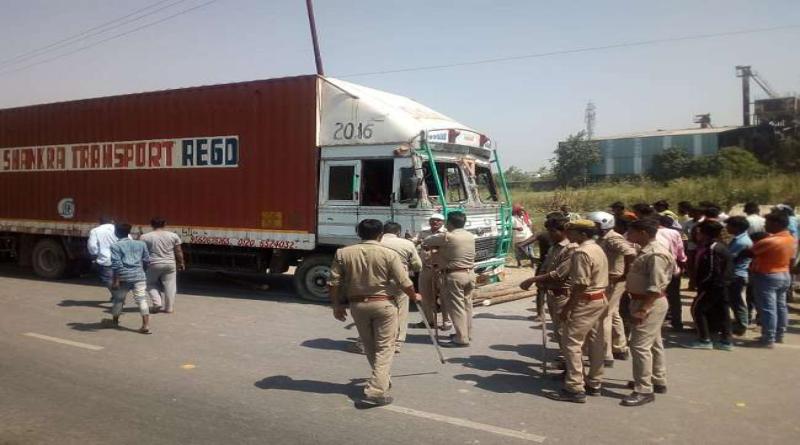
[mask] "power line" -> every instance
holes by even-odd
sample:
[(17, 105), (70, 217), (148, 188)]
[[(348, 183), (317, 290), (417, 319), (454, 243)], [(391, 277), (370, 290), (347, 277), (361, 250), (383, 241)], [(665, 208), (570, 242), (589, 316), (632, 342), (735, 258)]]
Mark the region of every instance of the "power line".
[(92, 48), (106, 42), (117, 39), (146, 28), (157, 25), (166, 21), (204, 7), (205, 7), (219, 0), (210, 0), (193, 7), (185, 9), (165, 17), (156, 21), (150, 22), (129, 30), (89, 44), (51, 58), (38, 61), (21, 67), (0, 72), (0, 77), (5, 75), (21, 71), (32, 67), (51, 62), (76, 53), (82, 51)]
[(115, 28), (141, 19), (154, 14), (187, 0), (180, 0), (129, 20), (124, 20), (165, 3), (173, 0), (161, 0), (156, 2), (125, 15), (88, 29), (81, 32), (41, 47), (2, 61), (0, 61), (0, 67), (16, 64), (47, 53), (52, 51), (104, 33)]
[(527, 59), (539, 58), (612, 49), (625, 48), (683, 41), (698, 40), (730, 36), (770, 32), (781, 30), (800, 28), (800, 25), (785, 25), (766, 28), (761, 28), (706, 34), (701, 34), (669, 38), (646, 40), (588, 47), (576, 48), (523, 55), (493, 58), (447, 64), (420, 66), (378, 71), (349, 74), (337, 77), (346, 78), (419, 71), (433, 70), (493, 63)]

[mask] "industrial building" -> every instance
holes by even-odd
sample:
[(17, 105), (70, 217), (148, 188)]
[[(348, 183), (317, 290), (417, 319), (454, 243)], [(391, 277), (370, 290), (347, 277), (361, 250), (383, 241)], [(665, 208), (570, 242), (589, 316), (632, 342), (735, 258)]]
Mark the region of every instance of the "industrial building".
[(598, 142), (601, 158), (600, 162), (591, 168), (590, 175), (597, 179), (611, 177), (645, 175), (649, 173), (654, 156), (671, 147), (680, 147), (693, 156), (714, 155), (722, 148), (730, 146), (746, 146), (749, 135), (754, 127), (743, 127), (731, 126), (729, 127), (684, 129), (678, 130), (660, 130), (603, 137), (594, 137), (593, 141)]

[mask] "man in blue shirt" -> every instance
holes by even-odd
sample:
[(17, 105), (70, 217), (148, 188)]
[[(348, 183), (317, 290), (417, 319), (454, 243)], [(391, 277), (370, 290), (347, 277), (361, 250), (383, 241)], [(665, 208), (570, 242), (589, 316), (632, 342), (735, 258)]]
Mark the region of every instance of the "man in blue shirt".
[(733, 334), (740, 336), (745, 334), (749, 321), (749, 310), (743, 291), (747, 285), (749, 277), (749, 267), (752, 260), (749, 256), (741, 255), (752, 247), (753, 243), (748, 234), (749, 222), (745, 216), (732, 216), (725, 221), (726, 229), (733, 237), (730, 242), (728, 248), (730, 254), (733, 259), (733, 278), (728, 288), (728, 296), (734, 316)]
[(129, 239), (131, 228), (130, 224), (120, 223), (115, 226), (115, 234), (119, 240), (110, 246), (111, 260), (111, 267), (113, 271), (113, 279), (111, 287), (113, 296), (112, 317), (112, 322), (115, 326), (119, 326), (119, 319), (128, 291), (132, 291), (134, 299), (139, 308), (142, 319), (142, 326), (138, 332), (145, 334), (150, 334), (149, 323), (149, 309), (146, 296), (146, 277), (144, 269), (149, 261), (149, 253), (145, 243), (141, 241)]

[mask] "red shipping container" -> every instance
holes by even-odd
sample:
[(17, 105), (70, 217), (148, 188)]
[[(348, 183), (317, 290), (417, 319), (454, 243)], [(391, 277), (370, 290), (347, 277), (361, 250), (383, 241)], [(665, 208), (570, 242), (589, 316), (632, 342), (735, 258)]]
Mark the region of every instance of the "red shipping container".
[(102, 214), (145, 227), (152, 216), (161, 216), (189, 243), (301, 249), (313, 249), (316, 219), (318, 164), (317, 133), (317, 76), (296, 77), (127, 95), (0, 110), (0, 231), (51, 233), (85, 235)]

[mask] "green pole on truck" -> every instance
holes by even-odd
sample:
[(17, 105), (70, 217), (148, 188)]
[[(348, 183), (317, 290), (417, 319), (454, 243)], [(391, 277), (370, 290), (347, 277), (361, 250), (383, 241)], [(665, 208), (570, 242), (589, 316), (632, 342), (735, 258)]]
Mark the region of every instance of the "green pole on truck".
[(448, 211), (446, 196), (444, 194), (444, 190), (441, 182), (433, 153), (429, 145), (428, 145), (425, 131), (420, 131), (420, 144), (428, 158), (430, 169), (430, 174), (433, 176), (440, 202), (442, 206), (442, 215), (447, 219)]
[(512, 204), (504, 173), (501, 167), (498, 153), (496, 149), (493, 149), (493, 162), (496, 166), (502, 189), (505, 200), (505, 202), (501, 202), (500, 211), (500, 217), (501, 221), (500, 228), (500, 235), (498, 238), (498, 245), (497, 249), (499, 257), (504, 258), (508, 254), (511, 244), (511, 235), (513, 227), (512, 216)]

